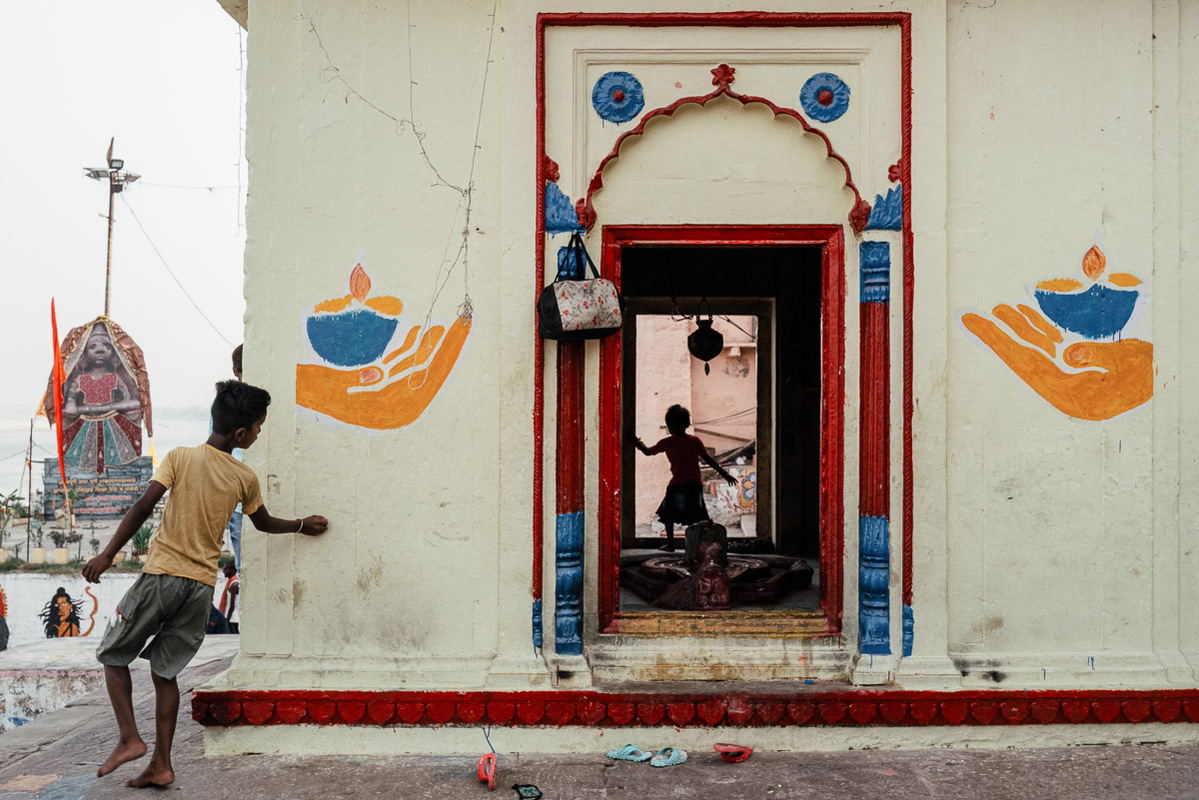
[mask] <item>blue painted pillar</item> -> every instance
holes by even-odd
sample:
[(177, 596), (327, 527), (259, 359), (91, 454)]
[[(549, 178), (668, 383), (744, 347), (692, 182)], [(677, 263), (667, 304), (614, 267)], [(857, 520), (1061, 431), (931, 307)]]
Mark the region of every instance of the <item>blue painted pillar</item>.
[(860, 503), (859, 536), (859, 615), (860, 649), (863, 654), (883, 655), (891, 653), (889, 598), (889, 483), (890, 444), (889, 439), (889, 313), (890, 245), (885, 242), (866, 241), (860, 245), (861, 345)]
[(585, 355), (584, 342), (560, 342), (558, 349), (558, 399), (557, 422), (556, 515), (555, 649), (560, 655), (582, 655), (583, 544), (584, 540), (583, 494), (583, 400)]

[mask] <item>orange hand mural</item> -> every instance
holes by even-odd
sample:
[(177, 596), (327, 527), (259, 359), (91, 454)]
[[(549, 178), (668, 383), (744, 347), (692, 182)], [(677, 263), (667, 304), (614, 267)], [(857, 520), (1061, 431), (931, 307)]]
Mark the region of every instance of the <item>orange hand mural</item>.
[(468, 304), (448, 329), (441, 325), (411, 326), (401, 347), (386, 352), (398, 325), (403, 305), (396, 297), (367, 297), (371, 283), (361, 265), (356, 266), (350, 279), (351, 294), (317, 304), (307, 321), (308, 338), (318, 356), (329, 364), (298, 364), (296, 376), (296, 404), (349, 424), (379, 430), (397, 429), (412, 423), (425, 411), (451, 374), (473, 324)]
[[(1108, 419), (1143, 404), (1152, 397), (1152, 344), (1141, 340), (1129, 339), (1110, 342), (1080, 342), (1069, 345), (1062, 352), (1063, 363), (1076, 368), (1096, 368), (1081, 372), (1066, 372), (1055, 362), (1055, 344), (1038, 329), (1034, 334), (1026, 322), (1022, 328), (1013, 327), (1019, 337), (1036, 346), (1030, 347), (1020, 343), (989, 319), (975, 314), (965, 314), (962, 318), (964, 325), (985, 343), (1019, 376), (1034, 390), (1058, 409), (1070, 416), (1088, 420)], [(1034, 310), (1026, 306), (1019, 306), (1028, 321), (1039, 327), (1050, 324)], [(1019, 314), (1009, 306), (1001, 305), (994, 309), (995, 317), (1002, 319)], [(1058, 332), (1056, 342), (1062, 341)]]
[[(994, 317), (1007, 328), (986, 317), (968, 312), (961, 317), (963, 325), (996, 353), (1028, 385), (1060, 411), (1072, 417), (1093, 421), (1109, 419), (1144, 404), (1153, 396), (1153, 345), (1143, 340), (1117, 337), (1132, 315), (1140, 281), (1129, 275), (1115, 273), (1100, 283), (1106, 261), (1098, 247), (1092, 247), (1083, 260), (1083, 273), (1093, 282), (1089, 288), (1077, 281), (1060, 279), (1039, 283), (1035, 293), (1039, 306), (1061, 329), (1031, 306), (999, 304), (993, 310)], [(1064, 345), (1064, 332), (1081, 336), (1082, 340)]]

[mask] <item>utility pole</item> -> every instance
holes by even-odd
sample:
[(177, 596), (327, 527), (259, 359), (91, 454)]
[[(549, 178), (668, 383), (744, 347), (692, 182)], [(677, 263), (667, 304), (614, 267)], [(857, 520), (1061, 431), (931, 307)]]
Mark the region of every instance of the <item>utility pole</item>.
[(113, 222), (115, 194), (121, 192), (127, 185), (139, 180), (140, 175), (124, 170), (124, 161), (113, 156), (115, 137), (112, 137), (107, 153), (107, 168), (84, 168), (85, 176), (98, 181), (109, 181), (109, 198), (107, 222), (107, 252), (104, 313), (106, 317), (110, 315), (110, 298)]
[[(29, 470), (27, 497), (27, 521), (26, 526), (27, 530), (26, 553), (25, 558), (28, 563), (30, 556), (30, 539), (32, 534), (34, 514), (32, 488), (32, 455), (34, 424), (35, 420), (31, 418), (30, 425), (30, 430), (27, 460), (28, 472)], [(39, 508), (39, 517), (41, 512)]]

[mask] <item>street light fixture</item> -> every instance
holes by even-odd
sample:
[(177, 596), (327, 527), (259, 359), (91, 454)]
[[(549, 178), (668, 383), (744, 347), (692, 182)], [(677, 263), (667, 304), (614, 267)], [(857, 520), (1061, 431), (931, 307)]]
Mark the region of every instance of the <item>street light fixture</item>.
[(108, 234), (104, 313), (107, 317), (110, 312), (110, 297), (114, 200), (115, 194), (123, 191), (126, 186), (137, 181), (141, 176), (135, 173), (124, 171), (124, 160), (113, 157), (114, 136), (110, 141), (106, 159), (108, 164), (108, 168), (84, 168), (85, 177), (99, 181), (107, 180), (109, 184)]

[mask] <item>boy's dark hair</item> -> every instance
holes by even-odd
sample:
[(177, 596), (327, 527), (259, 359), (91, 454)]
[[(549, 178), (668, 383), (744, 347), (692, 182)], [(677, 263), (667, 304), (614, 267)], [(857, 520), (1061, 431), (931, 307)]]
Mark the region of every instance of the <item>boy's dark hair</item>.
[(684, 407), (678, 404), (674, 404), (667, 409), (665, 416), (666, 425), (670, 433), (674, 435), (682, 435), (691, 424), (690, 412)]
[(216, 383), (216, 396), (211, 408), (214, 432), (220, 434), (231, 434), (239, 428), (250, 428), (259, 420), (265, 417), (271, 400), (269, 393), (265, 390), (236, 380), (229, 380)]
[(243, 371), (242, 367), (243, 349), (243, 345), (239, 343), (232, 352), (232, 368), (234, 373), (240, 376)]

